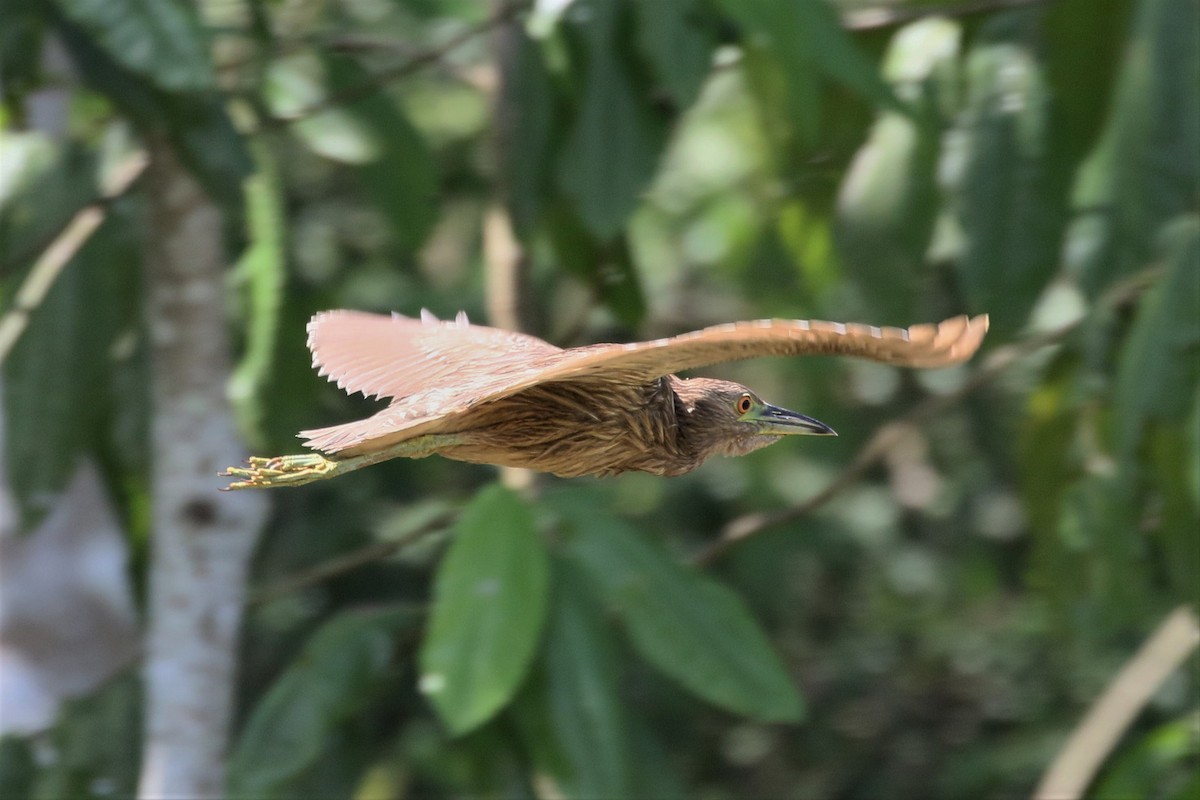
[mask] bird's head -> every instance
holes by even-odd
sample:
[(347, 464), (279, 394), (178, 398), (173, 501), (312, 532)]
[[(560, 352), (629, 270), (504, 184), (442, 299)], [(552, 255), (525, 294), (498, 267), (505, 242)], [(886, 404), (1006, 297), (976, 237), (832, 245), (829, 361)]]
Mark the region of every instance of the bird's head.
[(755, 393), (739, 383), (703, 378), (679, 381), (675, 389), (682, 403), (681, 428), (694, 447), (706, 457), (712, 455), (741, 456), (768, 445), (787, 435), (837, 435), (834, 430), (820, 421), (799, 413), (763, 402)]

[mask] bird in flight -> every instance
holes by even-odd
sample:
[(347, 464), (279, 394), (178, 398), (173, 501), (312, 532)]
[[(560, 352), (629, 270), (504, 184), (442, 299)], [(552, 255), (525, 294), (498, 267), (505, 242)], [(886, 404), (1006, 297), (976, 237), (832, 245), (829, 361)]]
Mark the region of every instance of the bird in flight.
[(714, 455), (741, 456), (790, 435), (836, 435), (830, 427), (808, 416), (767, 403), (739, 383), (705, 378), (679, 378), (675, 373), (719, 363), (764, 356), (835, 354), (909, 367), (936, 368), (961, 363), (975, 354), (988, 328), (988, 315), (954, 317), (941, 323), (899, 328), (800, 320), (760, 320), (719, 325), (673, 337), (629, 344), (602, 344), (562, 349), (533, 336), (472, 324), (461, 311), (454, 321), (441, 321), (425, 310), (419, 318), (339, 310), (315, 314), (306, 327), (314, 368), (347, 392), (391, 400), (388, 406), (369, 418), (299, 433), (313, 453), (268, 458), (252, 457), (247, 467), (231, 467), (220, 475), (236, 479), (227, 489), (265, 488), (302, 485), (397, 457), (420, 458), (435, 454), (456, 460), (539, 470), (565, 477), (614, 475), (635, 470), (669, 477), (689, 472)]

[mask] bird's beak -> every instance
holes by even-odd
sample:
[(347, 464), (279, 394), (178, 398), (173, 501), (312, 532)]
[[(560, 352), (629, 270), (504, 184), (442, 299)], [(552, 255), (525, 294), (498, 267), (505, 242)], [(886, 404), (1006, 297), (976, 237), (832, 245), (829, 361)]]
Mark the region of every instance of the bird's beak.
[(764, 405), (754, 419), (758, 434), (778, 436), (785, 435), (817, 435), (838, 436), (831, 427), (813, 418), (784, 408), (771, 405)]

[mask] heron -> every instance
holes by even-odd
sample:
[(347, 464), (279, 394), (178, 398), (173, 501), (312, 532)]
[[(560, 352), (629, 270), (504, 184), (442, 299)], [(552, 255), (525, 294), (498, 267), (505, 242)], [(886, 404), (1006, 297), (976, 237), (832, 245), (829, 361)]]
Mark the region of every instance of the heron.
[(765, 356), (828, 354), (857, 357), (906, 367), (937, 368), (964, 362), (977, 351), (988, 328), (987, 314), (901, 328), (821, 321), (768, 319), (719, 325), (668, 338), (632, 343), (609, 343), (562, 349), (534, 336), (473, 324), (463, 312), (446, 322), (423, 310), (420, 318), (335, 309), (314, 315), (306, 327), (314, 368), (346, 392), (391, 400), (385, 408), (365, 419), (299, 433), (312, 454), (249, 458), (248, 466), (229, 468), (220, 475), (236, 479), (226, 489), (268, 488), (304, 485), (397, 457), (422, 458), (435, 454), (460, 461), (531, 469), (564, 477), (609, 476), (632, 470), (673, 477), (691, 471), (713, 456), (743, 456), (791, 435), (836, 436), (832, 428), (814, 418), (768, 403), (742, 384), (702, 377), (680, 378), (677, 373), (719, 363)]

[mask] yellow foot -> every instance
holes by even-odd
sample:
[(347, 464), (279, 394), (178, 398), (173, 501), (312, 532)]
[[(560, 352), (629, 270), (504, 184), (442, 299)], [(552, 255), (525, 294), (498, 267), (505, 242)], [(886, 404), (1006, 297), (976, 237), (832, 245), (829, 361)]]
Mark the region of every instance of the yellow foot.
[(333, 476), (339, 469), (339, 463), (314, 453), (269, 458), (257, 457), (250, 457), (248, 461), (249, 467), (231, 467), (217, 475), (224, 477), (240, 478), (221, 491), (255, 488), (272, 488), (284, 486), (298, 486)]

